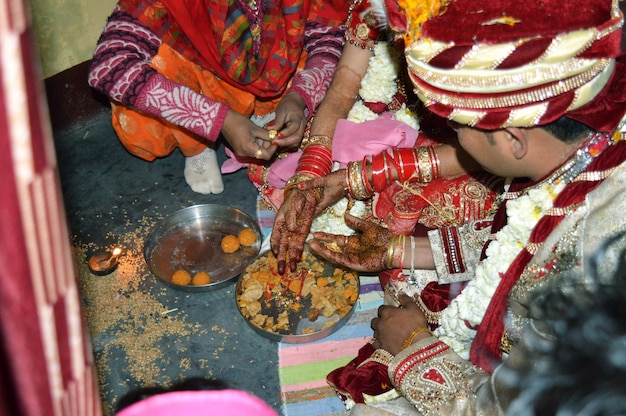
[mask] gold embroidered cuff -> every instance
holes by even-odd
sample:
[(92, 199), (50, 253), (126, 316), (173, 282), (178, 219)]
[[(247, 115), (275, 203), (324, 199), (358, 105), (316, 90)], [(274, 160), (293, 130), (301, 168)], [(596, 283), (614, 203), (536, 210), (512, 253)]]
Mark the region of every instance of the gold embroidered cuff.
[(376, 362), (384, 365), (389, 366), (394, 357), (391, 353), (383, 349), (379, 348), (374, 351), (375, 352), (369, 357), (357, 366), (357, 369), (363, 366), (369, 362)]

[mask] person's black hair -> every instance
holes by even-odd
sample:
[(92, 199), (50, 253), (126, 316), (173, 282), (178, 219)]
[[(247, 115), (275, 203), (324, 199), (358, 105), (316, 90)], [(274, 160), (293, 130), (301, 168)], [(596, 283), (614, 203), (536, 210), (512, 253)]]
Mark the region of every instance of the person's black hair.
[[(607, 241), (590, 261), (588, 280), (576, 286), (563, 285), (561, 278), (551, 282), (532, 300), (530, 307), (531, 316), (540, 316), (535, 323), (543, 335), (533, 331), (525, 331), (519, 346), (532, 364), (531, 368), (519, 372), (511, 371), (508, 377), (520, 392), (507, 411), (507, 415), (523, 416), (548, 415), (577, 415), (581, 416), (626, 415), (626, 252), (622, 250), (625, 234), (620, 234)], [(605, 252), (614, 242), (619, 248), (618, 263), (613, 269), (616, 276), (606, 276), (604, 268)]]
[(542, 128), (560, 140), (567, 143), (571, 143), (588, 136), (594, 131), (589, 126), (564, 116), (551, 123), (539, 127)]

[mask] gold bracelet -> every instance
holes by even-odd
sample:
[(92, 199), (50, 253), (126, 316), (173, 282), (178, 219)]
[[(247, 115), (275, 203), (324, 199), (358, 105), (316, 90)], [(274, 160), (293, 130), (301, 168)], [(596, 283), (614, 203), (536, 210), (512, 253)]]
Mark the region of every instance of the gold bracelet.
[(329, 136), (323, 135), (312, 135), (314, 136), (310, 136), (303, 139), (301, 145), (301, 149), (303, 150), (310, 145), (315, 144), (320, 144), (325, 146), (329, 148), (332, 148), (332, 140)]
[(289, 193), (293, 188), (297, 187), (299, 183), (313, 179), (315, 178), (311, 175), (301, 174), (296, 174), (290, 178), (287, 182), (283, 190), (285, 198), (287, 197)]
[[(386, 263), (387, 269), (391, 269), (393, 266), (393, 262), (397, 247), (403, 251), (404, 251), (404, 245), (406, 236), (402, 234), (398, 235), (395, 235), (390, 242), (387, 253)], [(399, 257), (398, 261), (401, 263), (401, 259)]]
[(432, 336), (432, 332), (426, 327), (419, 327), (415, 329), (414, 329), (405, 340), (401, 346), (401, 350), (403, 350), (410, 346), (417, 335), (421, 333), (426, 332), (430, 333)]
[(425, 183), (432, 181), (433, 177), (432, 167), (429, 152), (427, 147), (420, 147), (416, 149), (419, 172), (419, 177), (420, 182)]
[(393, 254), (395, 250), (395, 246), (397, 241), (398, 236), (394, 235), (390, 241), (388, 247), (387, 252), (386, 263), (386, 267), (387, 269), (391, 269), (393, 257)]

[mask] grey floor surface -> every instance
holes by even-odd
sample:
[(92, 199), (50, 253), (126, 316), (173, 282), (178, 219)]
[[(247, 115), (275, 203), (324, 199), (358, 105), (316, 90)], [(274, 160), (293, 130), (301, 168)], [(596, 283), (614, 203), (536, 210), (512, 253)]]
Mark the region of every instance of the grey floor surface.
[[(98, 369), (105, 414), (113, 414), (117, 406), (130, 396), (147, 387), (169, 387), (191, 379), (218, 380), (231, 387), (249, 391), (265, 400), (280, 413), (280, 393), (278, 375), (277, 345), (254, 332), (238, 313), (234, 298), (234, 284), (214, 291), (190, 294), (167, 287), (150, 275), (143, 272), (135, 277), (139, 283), (123, 293), (120, 289), (109, 305), (98, 300), (92, 292), (85, 297), (92, 321), (128, 315), (104, 326), (93, 325), (92, 342)], [(126, 152), (117, 139), (111, 126), (109, 110), (105, 109), (86, 122), (55, 134), (55, 143), (63, 193), (74, 247), (99, 248), (118, 243), (129, 235), (142, 237), (146, 232), (146, 223), (152, 224), (182, 208), (196, 204), (219, 204), (235, 206), (256, 219), (255, 207), (257, 193), (243, 170), (224, 176), (225, 191), (218, 195), (204, 195), (193, 193), (183, 178), (184, 158), (179, 152), (150, 163), (139, 159)], [(153, 307), (155, 303), (167, 309), (155, 316), (155, 320), (169, 325), (167, 331), (153, 333), (154, 323), (137, 311), (144, 307), (141, 302), (145, 302), (145, 308)], [(106, 289), (113, 276), (91, 277), (85, 279), (107, 297)], [(138, 351), (130, 352), (130, 347), (119, 340), (126, 335), (137, 342)], [(221, 162), (225, 158), (223, 144), (217, 153)], [(156, 349), (161, 353), (155, 357), (149, 356)]]

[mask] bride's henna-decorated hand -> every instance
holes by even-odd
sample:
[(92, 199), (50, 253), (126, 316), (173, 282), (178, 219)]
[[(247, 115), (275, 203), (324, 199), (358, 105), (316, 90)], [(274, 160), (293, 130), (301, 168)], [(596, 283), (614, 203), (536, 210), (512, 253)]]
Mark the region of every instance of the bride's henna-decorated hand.
[(316, 215), (320, 213), (324, 209), (337, 203), (341, 198), (345, 196), (347, 191), (346, 176), (346, 169), (340, 169), (329, 174), (323, 177), (317, 178), (302, 182), (298, 184), (298, 189), (305, 190), (320, 188), (324, 189), (322, 198), (318, 205), (318, 211)]
[(330, 173), (327, 177), (318, 178), (303, 182), (291, 190), (278, 212), (275, 220), (271, 238), (271, 247), (278, 260), (278, 272), (282, 274), (285, 272), (287, 261), (291, 271), (295, 270), (299, 261), (314, 218), (321, 214), (324, 209), (337, 203), (345, 194), (345, 170)]
[(321, 211), (318, 207), (320, 196), (320, 192), (314, 189), (310, 190), (301, 190), (294, 188), (290, 192), (277, 213), (270, 240), (271, 248), (278, 261), (278, 272), (284, 275), (287, 265), (287, 261), (291, 271), (295, 271), (302, 256), (303, 249), (313, 221), (314, 217)]
[(386, 264), (389, 244), (393, 236), (391, 231), (374, 223), (346, 214), (345, 216), (346, 224), (358, 231), (355, 235), (347, 236), (318, 232), (314, 233), (314, 237), (309, 243), (311, 249), (326, 259), (357, 271), (363, 271), (374, 272), (383, 270), (387, 268)]

